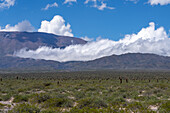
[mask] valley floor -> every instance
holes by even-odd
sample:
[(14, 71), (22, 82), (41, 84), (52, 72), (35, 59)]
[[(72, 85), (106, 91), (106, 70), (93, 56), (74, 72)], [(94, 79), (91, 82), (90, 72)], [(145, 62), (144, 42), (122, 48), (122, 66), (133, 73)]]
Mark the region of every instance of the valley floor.
[(0, 112), (19, 113), (59, 113), (63, 112), (74, 113), (133, 113), (137, 112), (142, 113), (169, 113), (170, 111), (170, 72), (136, 72), (100, 71), (96, 72), (90, 71), (92, 72), (69, 72), (47, 73), (25, 73), (17, 74), (0, 74)]

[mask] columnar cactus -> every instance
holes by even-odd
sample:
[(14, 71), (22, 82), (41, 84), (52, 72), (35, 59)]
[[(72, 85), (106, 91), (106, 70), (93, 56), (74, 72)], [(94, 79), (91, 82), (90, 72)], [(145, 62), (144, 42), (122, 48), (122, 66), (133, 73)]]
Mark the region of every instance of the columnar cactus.
[(128, 78), (126, 78), (126, 83), (128, 83)]
[(122, 78), (120, 77), (119, 76), (120, 84), (122, 84)]

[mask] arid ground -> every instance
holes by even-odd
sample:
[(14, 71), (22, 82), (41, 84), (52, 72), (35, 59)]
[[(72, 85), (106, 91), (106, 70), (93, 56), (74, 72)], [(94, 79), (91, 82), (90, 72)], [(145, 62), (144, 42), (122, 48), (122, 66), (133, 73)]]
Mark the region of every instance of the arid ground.
[(0, 74), (0, 108), (1, 112), (18, 113), (59, 113), (63, 112), (74, 113), (137, 113), (166, 113), (170, 112), (170, 72), (142, 71), (134, 71), (136, 72), (128, 71), (92, 71), (90, 72), (69, 72), (47, 73), (16, 73)]

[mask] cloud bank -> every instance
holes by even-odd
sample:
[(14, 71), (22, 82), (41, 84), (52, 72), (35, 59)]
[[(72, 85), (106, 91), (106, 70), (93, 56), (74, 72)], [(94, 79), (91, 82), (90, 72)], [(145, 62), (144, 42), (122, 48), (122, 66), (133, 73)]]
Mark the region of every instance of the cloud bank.
[(149, 0), (148, 3), (150, 3), (152, 5), (156, 5), (160, 4), (161, 5), (165, 5), (170, 4), (170, 0)]
[(87, 61), (92, 60), (106, 56), (110, 56), (110, 55), (114, 54), (118, 55), (128, 53), (152, 53), (160, 55), (169, 56), (170, 56), (170, 39), (167, 34), (163, 27), (161, 27), (157, 29), (155, 29), (155, 25), (152, 21), (147, 28), (143, 28), (136, 34), (127, 35), (122, 39), (118, 41), (114, 41), (107, 39), (103, 39), (95, 41), (90, 42), (84, 45), (71, 45), (63, 49), (58, 48), (42, 47), (41, 47), (36, 50), (29, 50), (23, 49), (14, 53), (14, 57), (15, 56), (23, 58), (26, 58), (41, 59), (58, 61), (62, 62), (71, 61)]
[(0, 26), (0, 31), (24, 31), (31, 32), (35, 29), (34, 28), (30, 23), (30, 22), (25, 20), (25, 21), (20, 22), (17, 24), (13, 26), (9, 25), (11, 24), (6, 25), (4, 29)]
[(53, 16), (55, 17), (50, 21), (45, 20), (41, 22), (41, 26), (39, 30), (38, 28), (38, 32), (42, 32), (51, 33), (58, 35), (69, 36), (73, 37), (72, 31), (70, 27), (72, 26), (68, 23), (69, 24), (65, 25), (65, 20), (63, 19), (64, 18), (58, 15), (55, 15), (57, 16)]
[(0, 0), (0, 8), (11, 8), (9, 7), (14, 6), (15, 2), (15, 0)]

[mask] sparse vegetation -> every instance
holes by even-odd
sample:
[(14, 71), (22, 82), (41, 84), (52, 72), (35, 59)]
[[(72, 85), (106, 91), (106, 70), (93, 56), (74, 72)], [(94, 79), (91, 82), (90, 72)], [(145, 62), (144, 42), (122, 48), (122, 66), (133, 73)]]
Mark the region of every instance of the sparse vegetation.
[(0, 78), (2, 78), (2, 81), (0, 81), (0, 112), (7, 111), (10, 113), (18, 113), (22, 112), (29, 113), (59, 113), (63, 112), (76, 113), (78, 112), (83, 113), (87, 112), (100, 113), (110, 112), (111, 113), (131, 112), (152, 113), (157, 112), (162, 113), (166, 113), (170, 112), (169, 105), (170, 107), (170, 85), (169, 81), (170, 77), (170, 72), (130, 72), (107, 71), (95, 72), (69, 72), (47, 73), (25, 73), (19, 74), (0, 74)]

